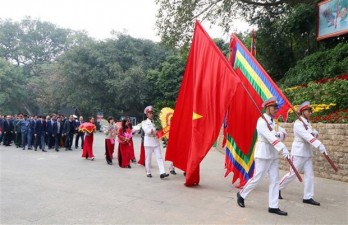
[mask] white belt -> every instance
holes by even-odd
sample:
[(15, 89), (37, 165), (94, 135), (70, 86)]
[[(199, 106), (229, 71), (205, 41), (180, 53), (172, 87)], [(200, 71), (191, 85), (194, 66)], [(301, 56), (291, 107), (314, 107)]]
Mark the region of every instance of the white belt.
[(261, 142), (271, 145), (272, 144), (268, 142), (270, 141), (263, 139), (259, 139), (256, 141)]
[(294, 142), (298, 142), (305, 143), (305, 142), (302, 138), (296, 137), (294, 137)]

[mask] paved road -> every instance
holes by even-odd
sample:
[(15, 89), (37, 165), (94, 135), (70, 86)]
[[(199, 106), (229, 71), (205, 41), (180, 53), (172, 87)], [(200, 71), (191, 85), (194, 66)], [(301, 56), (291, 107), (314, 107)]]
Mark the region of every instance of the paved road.
[[(280, 208), (287, 211), (290, 216), (284, 217), (267, 213), (267, 180), (262, 183), (250, 196), (246, 201), (246, 208), (239, 208), (236, 203), (236, 194), (238, 190), (231, 185), (231, 177), (224, 178), (224, 156), (213, 148), (209, 153), (201, 165), (201, 184), (193, 188), (188, 188), (183, 185), (184, 177), (180, 170), (176, 176), (171, 175), (165, 180), (160, 180), (157, 165), (153, 160), (153, 178), (146, 178), (144, 167), (134, 164), (131, 169), (123, 169), (115, 165), (107, 165), (104, 158), (104, 136), (98, 132), (95, 136), (94, 150), (96, 158), (94, 162), (81, 158), (81, 150), (55, 152), (51, 150), (47, 153), (39, 151), (23, 151), (14, 147), (8, 147), (0, 146), (1, 167), (0, 178), (0, 214), (0, 224), (348, 224), (348, 190), (347, 183), (318, 178), (315, 178), (316, 200), (322, 203), (320, 207), (302, 204), (302, 184), (294, 182), (283, 194), (284, 199), (280, 203)], [(139, 137), (135, 137), (136, 156), (139, 156)], [(165, 162), (168, 170), (169, 163)], [(286, 171), (281, 171), (282, 176)]]

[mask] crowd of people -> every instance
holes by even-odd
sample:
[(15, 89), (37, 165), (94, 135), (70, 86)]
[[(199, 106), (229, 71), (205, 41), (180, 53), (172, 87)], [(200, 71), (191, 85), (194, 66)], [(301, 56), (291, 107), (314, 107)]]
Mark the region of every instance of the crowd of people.
[(11, 115), (5, 115), (7, 116), (0, 115), (0, 145), (2, 142), (4, 146), (9, 146), (13, 143), (17, 148), (21, 148), (24, 150), (33, 150), (37, 151), (38, 148), (45, 152), (49, 149), (54, 149), (57, 151), (64, 147), (66, 151), (72, 150), (74, 135), (76, 136), (74, 145), (76, 149), (79, 147), (79, 141), (81, 144), (81, 148), (83, 148), (84, 138), (84, 133), (78, 131), (78, 127), (83, 123), (83, 118), (82, 116), (78, 119), (71, 115), (67, 118), (63, 115), (52, 114), (47, 116), (39, 116), (35, 115), (29, 116), (22, 113), (19, 113), (13, 116)]
[[(85, 122), (82, 116), (78, 117), (74, 115), (67, 117), (63, 115), (52, 114), (47, 116), (29, 116), (22, 113), (14, 115), (0, 116), (0, 142), (5, 146), (10, 146), (13, 144), (18, 148), (25, 150), (30, 150), (46, 152), (51, 148), (58, 152), (63, 148), (67, 151), (72, 151), (73, 146), (77, 149), (81, 147), (82, 151), (82, 158), (90, 160), (94, 160), (93, 148), (94, 132), (88, 132), (83, 129), (78, 129), (81, 125), (87, 122), (95, 124), (95, 120), (92, 116)], [(133, 140), (132, 136), (136, 132), (140, 131), (134, 130), (130, 118), (127, 117), (121, 120), (121, 127), (117, 126), (116, 121), (112, 116), (107, 119), (108, 125), (101, 126), (101, 130), (105, 135), (105, 157), (107, 164), (112, 165), (113, 163), (115, 145), (118, 143), (117, 150), (117, 157), (118, 163), (121, 168), (131, 168), (131, 163), (137, 163), (135, 155)], [(164, 170), (164, 161), (161, 154), (159, 141), (156, 137), (156, 129), (150, 118), (142, 122), (143, 127), (141, 128), (142, 140), (139, 164), (145, 166), (147, 177), (152, 177), (151, 172), (151, 162), (152, 152), (155, 152), (160, 172), (160, 178), (164, 178), (169, 176)], [(149, 117), (153, 117), (152, 105), (145, 110), (145, 114)], [(171, 164), (170, 171), (172, 174), (176, 174), (173, 166)], [(148, 131), (149, 127), (152, 130)]]

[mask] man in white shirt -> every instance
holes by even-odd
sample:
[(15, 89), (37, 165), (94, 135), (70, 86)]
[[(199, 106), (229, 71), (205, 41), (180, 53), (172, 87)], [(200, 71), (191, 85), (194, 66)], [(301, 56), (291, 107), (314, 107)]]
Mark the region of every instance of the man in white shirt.
[[(312, 160), (313, 156), (312, 147), (317, 148), (321, 153), (328, 154), (325, 147), (317, 138), (319, 133), (314, 129), (312, 128), (309, 122), (312, 111), (312, 108), (309, 101), (306, 101), (299, 106), (298, 111), (301, 117), (302, 121), (297, 119), (294, 124), (294, 140), (292, 146), (291, 155), (291, 159), (295, 167), (299, 172), (302, 171), (304, 172), (304, 188), (303, 203), (305, 203), (319, 206), (321, 204), (313, 200), (314, 192), (314, 176)], [(296, 178), (295, 173), (291, 170), (284, 176), (280, 182), (280, 191), (287, 187), (288, 184)], [(279, 192), (279, 199), (282, 199), (281, 192)]]
[(253, 177), (249, 180), (241, 191), (237, 193), (237, 204), (241, 207), (245, 208), (244, 200), (256, 187), (265, 175), (268, 174), (270, 182), (268, 198), (269, 204), (268, 212), (286, 216), (287, 212), (280, 210), (278, 206), (279, 180), (278, 157), (278, 151), (282, 151), (283, 156), (288, 159), (289, 153), (286, 147), (279, 138), (280, 134), (285, 132), (284, 128), (280, 133), (275, 130), (276, 127), (273, 119), (278, 111), (278, 105), (276, 99), (272, 97), (263, 102), (262, 107), (264, 107), (266, 111), (258, 120), (256, 130), (257, 128), (258, 137), (255, 148), (255, 169)]
[(160, 145), (159, 141), (156, 135), (157, 132), (155, 126), (153, 122), (153, 107), (151, 106), (147, 106), (144, 111), (145, 115), (146, 113), (147, 118), (146, 120), (142, 122), (142, 128), (144, 132), (145, 136), (144, 137), (145, 159), (145, 165), (147, 176), (147, 177), (152, 178), (151, 169), (152, 153), (154, 152), (156, 156), (156, 158), (160, 173), (160, 178), (162, 179), (169, 176), (170, 175), (165, 173), (164, 162), (161, 152)]

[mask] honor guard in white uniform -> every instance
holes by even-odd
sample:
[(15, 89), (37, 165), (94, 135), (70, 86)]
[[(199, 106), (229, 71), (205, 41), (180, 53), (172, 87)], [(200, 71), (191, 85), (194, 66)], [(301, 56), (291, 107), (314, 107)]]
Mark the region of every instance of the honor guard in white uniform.
[[(309, 101), (306, 101), (299, 106), (298, 111), (303, 121), (297, 119), (294, 124), (294, 140), (292, 145), (291, 154), (291, 159), (295, 167), (299, 172), (302, 171), (304, 172), (304, 188), (303, 203), (315, 205), (320, 205), (320, 203), (313, 200), (314, 192), (314, 177), (312, 159), (313, 156), (312, 147), (316, 148), (322, 153), (328, 154), (325, 147), (317, 138), (319, 133), (314, 129), (312, 128), (309, 122), (312, 111), (312, 108)], [(280, 184), (280, 191), (287, 187), (288, 184), (296, 178), (294, 173), (291, 168), (290, 171), (281, 179)], [(282, 199), (281, 192), (279, 192), (279, 199)]]
[(280, 210), (278, 206), (279, 182), (278, 153), (280, 150), (285, 158), (289, 158), (289, 153), (286, 147), (279, 138), (285, 138), (286, 133), (284, 129), (276, 130), (276, 125), (273, 119), (278, 110), (278, 106), (276, 98), (272, 97), (263, 102), (262, 107), (264, 107), (267, 112), (263, 114), (264, 118), (260, 117), (257, 122), (257, 128), (258, 138), (256, 143), (254, 156), (255, 160), (255, 169), (253, 177), (249, 180), (241, 191), (237, 193), (237, 204), (241, 207), (245, 207), (244, 203), (244, 199), (247, 198), (251, 191), (255, 189), (264, 176), (268, 174), (270, 179), (268, 199), (269, 205), (268, 212), (286, 216), (287, 212)]
[(154, 152), (156, 156), (156, 158), (160, 173), (160, 178), (162, 179), (169, 176), (170, 175), (165, 173), (164, 162), (161, 152), (160, 145), (159, 141), (156, 135), (157, 132), (154, 124), (152, 120), (153, 120), (153, 107), (151, 106), (147, 106), (144, 110), (145, 115), (146, 114), (147, 118), (146, 120), (142, 122), (142, 128), (144, 132), (144, 137), (145, 159), (145, 167), (147, 175), (147, 177), (152, 178), (151, 169), (152, 153)]

